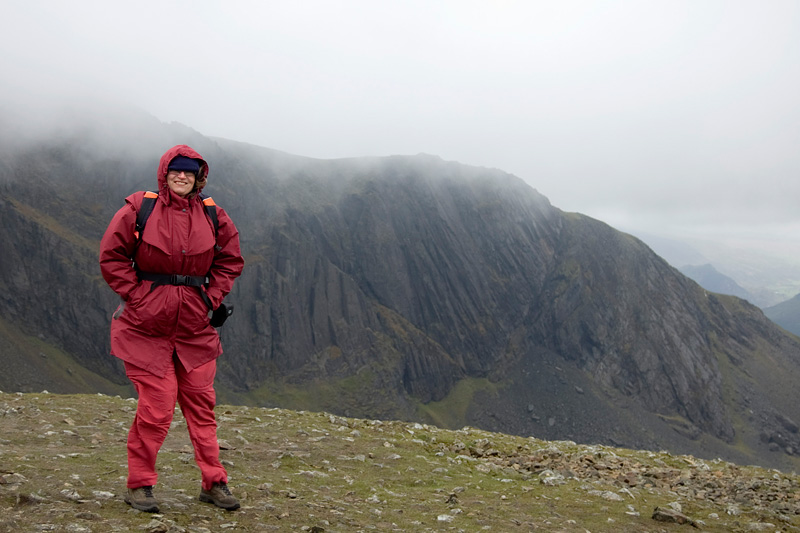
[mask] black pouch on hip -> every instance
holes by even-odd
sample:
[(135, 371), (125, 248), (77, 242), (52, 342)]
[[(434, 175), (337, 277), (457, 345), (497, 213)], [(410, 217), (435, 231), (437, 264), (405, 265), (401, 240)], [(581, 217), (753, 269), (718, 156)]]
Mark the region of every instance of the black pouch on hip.
[(221, 327), (225, 322), (232, 314), (234, 309), (234, 305), (225, 305), (223, 302), (218, 308), (213, 311), (210, 321), (210, 325), (216, 328)]

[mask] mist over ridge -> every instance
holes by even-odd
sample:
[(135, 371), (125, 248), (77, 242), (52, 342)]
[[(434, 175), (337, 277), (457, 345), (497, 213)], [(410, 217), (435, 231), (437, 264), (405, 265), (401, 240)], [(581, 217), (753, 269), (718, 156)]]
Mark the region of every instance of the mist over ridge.
[[(9, 6), (0, 24), (0, 41), (9, 58), (0, 74), (1, 106), (46, 109), (50, 102), (65, 102), (74, 107), (113, 103), (141, 108), (164, 122), (188, 124), (199, 132), (322, 159), (399, 154), (435, 153), (447, 160), (504, 170), (524, 179), (563, 210), (584, 213), (637, 236), (644, 232), (727, 245), (740, 255), (723, 266), (713, 257), (714, 266), (750, 290), (765, 280), (745, 280), (732, 268), (737, 262), (755, 262), (760, 254), (800, 262), (800, 221), (797, 214), (798, 137), (800, 70), (797, 24), (800, 8), (795, 2), (756, 3), (744, 0), (704, 3), (681, 0), (606, 5), (584, 0), (553, 4), (519, 2), (488, 4), (442, 1), (435, 6), (416, 0), (390, 6), (350, 0), (334, 5), (316, 0), (279, 6), (247, 2), (236, 8), (201, 2), (191, 7), (143, 0), (137, 10), (79, 0), (64, 5), (34, 0)], [(175, 19), (205, 37), (173, 40)], [(771, 280), (766, 281), (786, 298), (793, 296)]]

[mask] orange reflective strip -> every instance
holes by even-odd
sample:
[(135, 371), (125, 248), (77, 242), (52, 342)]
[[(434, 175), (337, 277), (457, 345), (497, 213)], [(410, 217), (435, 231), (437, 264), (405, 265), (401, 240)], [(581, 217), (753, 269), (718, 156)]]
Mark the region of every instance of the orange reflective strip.
[(208, 197), (203, 200), (204, 205), (209, 206), (214, 206), (216, 205), (213, 199), (214, 198)]
[(157, 198), (158, 196), (158, 194), (154, 192), (148, 191), (146, 191), (144, 195), (144, 197), (151, 198)]

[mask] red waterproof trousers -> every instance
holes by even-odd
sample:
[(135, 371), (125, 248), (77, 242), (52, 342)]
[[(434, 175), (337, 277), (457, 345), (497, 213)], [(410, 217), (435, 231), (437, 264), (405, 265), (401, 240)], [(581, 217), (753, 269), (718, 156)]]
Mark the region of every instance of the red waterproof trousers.
[(176, 400), (186, 420), (191, 441), (194, 448), (195, 460), (201, 471), (202, 487), (208, 490), (215, 483), (227, 483), (227, 473), (219, 460), (219, 446), (216, 433), (217, 426), (214, 411), (216, 396), (213, 386), (216, 370), (216, 359), (187, 372), (177, 357), (173, 357), (173, 363), (164, 377), (158, 377), (138, 367), (126, 362), (125, 367), (127, 376), (133, 384), (139, 396), (136, 415), (128, 435), (127, 447), (128, 455), (128, 473), (127, 488), (156, 485), (158, 475), (155, 468), (157, 455), (166, 437), (172, 421)]

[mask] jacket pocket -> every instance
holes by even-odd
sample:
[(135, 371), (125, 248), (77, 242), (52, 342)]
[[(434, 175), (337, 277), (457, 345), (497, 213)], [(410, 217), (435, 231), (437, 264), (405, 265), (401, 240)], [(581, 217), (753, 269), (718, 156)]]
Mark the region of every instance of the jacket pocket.
[(178, 288), (167, 285), (160, 286), (150, 291), (151, 282), (142, 282), (141, 286), (136, 288), (129, 299), (122, 318), (139, 330), (144, 331), (151, 335), (160, 336), (169, 334), (174, 328), (176, 317), (173, 292)]

